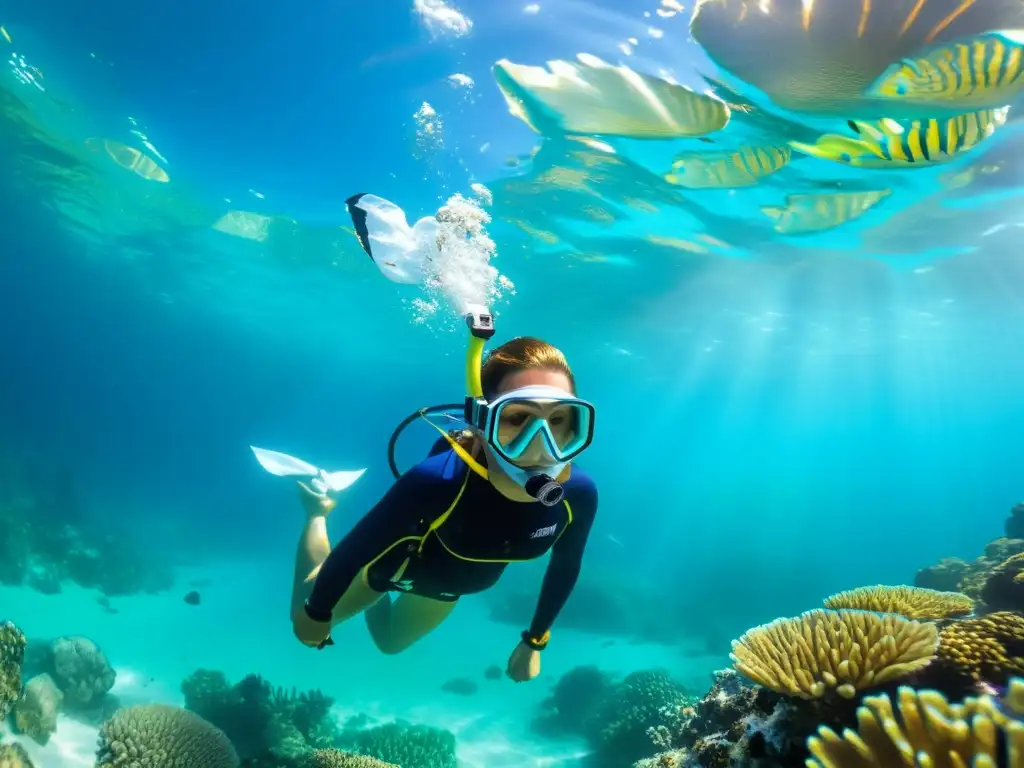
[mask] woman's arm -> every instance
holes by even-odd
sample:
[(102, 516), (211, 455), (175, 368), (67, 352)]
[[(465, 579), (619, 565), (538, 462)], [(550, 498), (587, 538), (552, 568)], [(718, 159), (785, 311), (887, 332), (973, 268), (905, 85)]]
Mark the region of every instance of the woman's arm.
[(524, 642), (539, 650), (545, 646), (553, 624), (572, 592), (578, 579), (586, 546), (597, 511), (597, 490), (591, 484), (573, 506), (573, 520), (552, 548), (552, 554), (544, 578), (536, 610), (529, 628), (523, 635)]
[(332, 550), (323, 563), (305, 605), (305, 612), (313, 621), (329, 622), (334, 607), (362, 568), (402, 537), (417, 535), (419, 520), (429, 514), (441, 486), (436, 475), (418, 466), (403, 474), (378, 502), (341, 540)]

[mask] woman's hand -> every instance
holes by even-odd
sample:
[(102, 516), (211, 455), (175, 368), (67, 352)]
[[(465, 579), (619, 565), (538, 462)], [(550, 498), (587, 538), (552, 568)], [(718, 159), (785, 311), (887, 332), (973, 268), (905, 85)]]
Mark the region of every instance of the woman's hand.
[(330, 622), (322, 622), (316, 621), (309, 617), (305, 610), (299, 610), (293, 621), (293, 629), (296, 636), (303, 644), (309, 647), (318, 648), (334, 644), (330, 636), (331, 626)]
[(540, 652), (535, 650), (523, 642), (520, 642), (510, 656), (506, 673), (509, 678), (516, 682), (523, 682), (531, 680), (539, 676), (541, 669)]

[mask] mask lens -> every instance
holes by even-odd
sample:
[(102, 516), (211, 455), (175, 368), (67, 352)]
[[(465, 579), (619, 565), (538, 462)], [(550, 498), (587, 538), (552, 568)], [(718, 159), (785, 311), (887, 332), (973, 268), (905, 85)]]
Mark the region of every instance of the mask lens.
[(533, 450), (543, 450), (557, 461), (564, 461), (579, 452), (590, 440), (590, 410), (585, 404), (572, 401), (530, 399), (508, 401), (502, 404), (497, 414), (494, 441), (495, 447), (509, 460), (518, 460), (533, 446)]

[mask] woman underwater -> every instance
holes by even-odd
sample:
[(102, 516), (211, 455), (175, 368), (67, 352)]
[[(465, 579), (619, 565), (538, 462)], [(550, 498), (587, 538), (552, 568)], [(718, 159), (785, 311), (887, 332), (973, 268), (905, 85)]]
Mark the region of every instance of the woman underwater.
[(574, 588), (598, 504), (594, 481), (571, 462), (592, 442), (594, 408), (576, 397), (574, 377), (561, 351), (535, 338), (514, 338), (492, 351), (481, 367), (484, 340), (494, 334), (491, 318), (483, 310), (466, 317), (473, 335), (467, 367), (467, 396), (465, 419), (471, 430), (443, 435), (425, 460), (401, 475), (392, 487), (332, 550), (327, 536), (326, 518), (336, 502), (300, 483), (302, 502), (308, 516), (298, 547), (291, 612), (295, 635), (306, 645), (321, 648), (330, 643), (331, 627), (363, 612), (373, 642), (385, 654), (398, 654), (438, 627), (452, 611), (461, 595), (481, 592), (494, 586), (509, 563), (532, 560), (552, 552), (532, 621), (509, 658), (507, 676), (518, 682), (534, 679), (540, 673), (540, 652), (546, 647), (554, 621)]

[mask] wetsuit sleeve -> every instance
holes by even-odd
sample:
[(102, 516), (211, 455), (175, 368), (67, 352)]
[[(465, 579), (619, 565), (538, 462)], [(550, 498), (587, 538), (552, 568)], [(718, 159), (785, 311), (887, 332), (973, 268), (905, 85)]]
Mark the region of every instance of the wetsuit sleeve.
[(536, 610), (528, 632), (530, 637), (540, 639), (548, 632), (574, 589), (580, 572), (584, 553), (597, 510), (597, 490), (591, 484), (573, 506), (573, 520), (552, 548), (552, 554), (544, 578)]
[(399, 539), (417, 532), (418, 521), (430, 512), (429, 506), (437, 496), (438, 480), (428, 471), (415, 467), (400, 477), (379, 501), (341, 540), (332, 550), (322, 565), (306, 605), (307, 614), (315, 620), (328, 621), (334, 607), (361, 569)]

